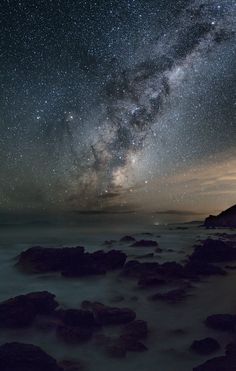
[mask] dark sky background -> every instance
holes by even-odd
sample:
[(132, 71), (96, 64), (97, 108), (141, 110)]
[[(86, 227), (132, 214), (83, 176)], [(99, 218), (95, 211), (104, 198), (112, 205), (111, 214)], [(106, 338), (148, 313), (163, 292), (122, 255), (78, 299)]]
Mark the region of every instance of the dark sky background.
[(114, 211), (145, 210), (172, 210), (215, 211), (235, 203), (236, 197), (236, 42), (236, 2), (232, 0), (193, 1), (159, 0), (110, 0), (88, 1), (50, 0), (26, 1), (2, 0), (0, 14), (0, 208), (5, 211), (97, 210)]

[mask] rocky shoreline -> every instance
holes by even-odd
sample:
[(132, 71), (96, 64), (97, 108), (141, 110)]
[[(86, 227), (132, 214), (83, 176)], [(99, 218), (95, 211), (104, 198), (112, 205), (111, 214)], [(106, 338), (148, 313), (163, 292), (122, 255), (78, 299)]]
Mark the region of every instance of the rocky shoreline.
[[(218, 233), (199, 242), (193, 248), (191, 253), (180, 262), (172, 260), (163, 262), (157, 261), (156, 257), (162, 254), (163, 249), (152, 233), (145, 234), (146, 239), (126, 235), (117, 240), (108, 240), (103, 243), (104, 249), (91, 252), (86, 251), (84, 247), (50, 247), (36, 246), (26, 249), (18, 255), (15, 269), (31, 277), (38, 274), (45, 275), (51, 273), (58, 275), (58, 279), (64, 278), (75, 280), (86, 279), (92, 277), (114, 274), (120, 281), (134, 284), (134, 292), (133, 299), (138, 301), (139, 293), (149, 302), (157, 305), (162, 302), (174, 307), (186, 300), (196, 292), (198, 283), (203, 281), (206, 277), (224, 277), (234, 270), (234, 263), (236, 259), (236, 239), (234, 234)], [(124, 296), (114, 298), (115, 306), (89, 300), (83, 300), (78, 307), (64, 307), (63, 303), (59, 302), (53, 293), (46, 291), (35, 291), (22, 295), (16, 296), (0, 303), (0, 331), (11, 329), (18, 332), (32, 327), (36, 333), (53, 333), (58, 341), (69, 346), (79, 346), (84, 343), (93, 342), (99, 351), (103, 352), (107, 357), (118, 358), (125, 358), (128, 353), (147, 353), (150, 346), (148, 339), (153, 327), (149, 324), (149, 318), (139, 318), (135, 310), (122, 304)], [(64, 359), (57, 361), (38, 346), (19, 342), (9, 342), (0, 346), (0, 371), (80, 371), (84, 369), (83, 362), (71, 359)], [(236, 346), (234, 342), (229, 342), (225, 351), (225, 355), (214, 357), (193, 368), (192, 371), (234, 371), (236, 366)], [(236, 327), (236, 312), (230, 313), (213, 313), (202, 320), (207, 330), (234, 334)], [(189, 352), (206, 356), (212, 355), (222, 349), (222, 345), (210, 332), (210, 336), (204, 338), (194, 339), (189, 344)], [(132, 259), (132, 254), (137, 257)]]

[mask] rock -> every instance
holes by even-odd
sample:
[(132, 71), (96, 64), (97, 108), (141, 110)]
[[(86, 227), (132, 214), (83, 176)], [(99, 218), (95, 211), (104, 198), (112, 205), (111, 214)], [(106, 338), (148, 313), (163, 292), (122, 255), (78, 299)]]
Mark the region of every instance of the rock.
[(115, 242), (116, 244), (116, 240), (105, 240), (103, 244), (103, 245), (108, 246), (110, 246), (114, 244)]
[(55, 295), (49, 293), (45, 291), (43, 292), (38, 292), (32, 293), (25, 295), (21, 295), (10, 299), (0, 303), (0, 327), (10, 327), (8, 328), (25, 327), (31, 325), (33, 321), (38, 314), (48, 314), (52, 313), (54, 309), (59, 305), (55, 300)]
[(194, 341), (191, 346), (190, 349), (202, 355), (207, 355), (219, 350), (220, 346), (218, 342), (215, 339), (211, 338), (204, 338), (206, 339), (196, 340)]
[(25, 297), (31, 301), (35, 307), (36, 309), (37, 314), (49, 314), (53, 312), (58, 306), (59, 305), (57, 301), (55, 299), (55, 295), (50, 293), (46, 291), (41, 291), (43, 292), (33, 292), (25, 295)]
[(226, 356), (231, 357), (235, 359), (236, 359), (236, 342), (233, 342), (229, 343), (226, 347)]
[(194, 368), (193, 367), (193, 371), (236, 371), (236, 364), (234, 359), (223, 356), (221, 356), (209, 360), (207, 361), (201, 365)]
[(63, 360), (59, 362), (59, 366), (65, 371), (83, 371), (84, 369), (84, 365), (77, 361), (67, 360)]
[(96, 322), (101, 325), (116, 325), (123, 324), (131, 322), (135, 319), (136, 315), (134, 311), (128, 308), (120, 308), (105, 306), (104, 304), (98, 303), (94, 302), (96, 303), (85, 303), (88, 305), (86, 306), (91, 308), (94, 314)]
[(142, 352), (148, 350), (146, 346), (141, 342), (134, 337), (126, 334), (119, 336), (119, 343), (121, 343), (121, 346), (125, 348), (126, 351), (137, 352)]
[(235, 330), (236, 324), (236, 315), (228, 314), (213, 314), (215, 315), (208, 316), (205, 322), (206, 326), (217, 330), (233, 332)]
[(166, 277), (171, 278), (188, 278), (189, 276), (185, 269), (181, 264), (174, 262), (167, 262), (160, 265), (160, 267), (159, 272)]
[(88, 326), (89, 327), (81, 326), (73, 326), (61, 325), (57, 327), (57, 332), (56, 332), (58, 337), (68, 344), (75, 344), (87, 341), (91, 338), (93, 334), (93, 330), (92, 327)]
[(133, 338), (136, 339), (143, 339), (147, 337), (148, 335), (148, 326), (146, 321), (140, 320), (136, 320), (126, 325), (123, 329), (123, 334)]
[(146, 276), (157, 275), (160, 271), (160, 264), (156, 262), (146, 262), (140, 263), (139, 261), (135, 260), (130, 260), (124, 265), (123, 272), (124, 275), (130, 277), (143, 278)]
[(152, 240), (140, 240), (135, 242), (130, 246), (135, 247), (157, 247), (158, 245), (158, 243), (156, 241)]
[(127, 334), (123, 334), (118, 338), (114, 339), (110, 339), (110, 343), (106, 346), (106, 350), (109, 355), (115, 358), (124, 358), (126, 355), (128, 351), (133, 352), (142, 352), (147, 350), (147, 347), (137, 339), (134, 337)]
[(193, 369), (193, 371), (236, 371), (236, 343), (231, 343), (227, 345), (226, 349), (225, 356), (222, 356), (211, 359), (207, 361), (201, 365)]
[(215, 216), (211, 215), (207, 218), (205, 219), (204, 226), (206, 226), (208, 228), (222, 227), (229, 228), (235, 228), (236, 226), (236, 205), (233, 205), (233, 206), (222, 212), (219, 215)]
[(120, 242), (125, 243), (131, 243), (136, 241), (136, 239), (134, 237), (130, 236), (127, 235), (127, 236), (122, 237), (120, 240)]
[(203, 262), (203, 261), (194, 260), (189, 262), (185, 265), (185, 268), (186, 272), (189, 272), (189, 275), (193, 277), (195, 276), (193, 275), (201, 275), (205, 276), (218, 275), (225, 275), (228, 273), (223, 269), (215, 265)]
[(138, 281), (138, 285), (141, 287), (146, 287), (157, 286), (165, 284), (167, 281), (159, 276), (155, 275), (151, 276), (149, 276), (142, 278)]
[(96, 324), (93, 312), (87, 310), (79, 309), (68, 309), (66, 310), (61, 310), (57, 311), (57, 314), (64, 324), (68, 326), (75, 326), (92, 327), (96, 325)]
[(158, 293), (154, 295), (152, 295), (149, 299), (153, 301), (160, 300), (172, 303), (182, 301), (187, 295), (185, 290), (183, 289), (176, 289), (163, 293)]
[(105, 274), (107, 271), (122, 268), (126, 260), (126, 254), (118, 250), (110, 250), (109, 252), (105, 252), (102, 250), (91, 253), (85, 253), (83, 247), (67, 248), (53, 248), (33, 247), (21, 253), (17, 265), (25, 271), (33, 273), (38, 272), (42, 273), (49, 272), (61, 272), (64, 276), (71, 277), (77, 277), (89, 275)]
[(26, 344), (14, 342), (12, 343), (8, 343), (0, 346), (0, 367), (1, 371), (59, 371), (63, 371), (63, 369), (57, 365), (57, 362), (40, 348), (36, 346), (30, 344)]
[(147, 253), (149, 254), (139, 255), (138, 258), (140, 259), (153, 258), (154, 257), (154, 253)]
[(230, 242), (223, 242), (225, 241), (210, 239), (211, 238), (204, 240), (201, 246), (196, 246), (194, 251), (192, 255), (189, 257), (190, 261), (202, 261), (205, 263), (213, 263), (229, 261), (236, 260), (236, 248), (234, 248)]
[(118, 342), (117, 343), (111, 344), (106, 347), (106, 351), (109, 356), (113, 358), (125, 358), (127, 352), (124, 346)]
[(75, 262), (79, 263), (82, 259), (84, 255), (84, 247), (66, 248), (44, 248), (39, 246), (35, 246), (24, 251), (20, 254), (19, 259), (17, 265), (25, 271), (33, 273), (42, 273), (55, 271), (59, 272), (65, 269), (65, 266), (69, 266)]

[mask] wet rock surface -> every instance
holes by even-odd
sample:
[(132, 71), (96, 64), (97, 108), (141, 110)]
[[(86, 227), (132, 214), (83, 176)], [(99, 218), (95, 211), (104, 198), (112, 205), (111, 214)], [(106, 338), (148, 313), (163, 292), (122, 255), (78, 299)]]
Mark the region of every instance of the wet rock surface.
[(30, 326), (38, 314), (51, 314), (59, 304), (55, 301), (55, 295), (45, 291), (43, 292), (37, 292), (19, 296), (12, 298), (0, 303), (0, 327), (6, 327), (13, 328)]
[(134, 247), (157, 247), (158, 245), (158, 243), (154, 240), (147, 240), (141, 239), (143, 240), (139, 240), (135, 242), (130, 246)]
[(235, 371), (236, 369), (236, 345), (235, 343), (231, 343), (227, 345), (225, 354), (226, 355), (213, 358), (194, 368), (193, 367), (193, 371)]
[(220, 345), (219, 344), (215, 339), (211, 338), (204, 338), (206, 339), (196, 340), (191, 344), (190, 350), (195, 352), (201, 355), (207, 355), (212, 353), (215, 352), (220, 349)]
[(26, 344), (14, 342), (12, 343), (8, 343), (0, 346), (0, 367), (1, 371), (63, 371), (63, 368), (59, 367), (56, 361), (39, 347), (30, 344)]
[(236, 326), (236, 315), (230, 314), (214, 314), (212, 315), (207, 317), (207, 318), (205, 321), (206, 326), (207, 326), (210, 328), (223, 331), (227, 331), (232, 332), (235, 330)]
[(59, 272), (68, 277), (77, 277), (89, 275), (105, 274), (107, 271), (122, 268), (126, 260), (126, 254), (118, 250), (111, 250), (107, 252), (100, 250), (93, 253), (86, 253), (83, 247), (65, 248), (46, 248), (35, 246), (21, 253), (18, 260), (17, 266), (26, 272), (36, 273)]
[(202, 245), (196, 246), (193, 253), (190, 257), (190, 261), (193, 262), (214, 263), (236, 260), (236, 248), (233, 243), (227, 242), (220, 240), (211, 239), (209, 238), (202, 242)]

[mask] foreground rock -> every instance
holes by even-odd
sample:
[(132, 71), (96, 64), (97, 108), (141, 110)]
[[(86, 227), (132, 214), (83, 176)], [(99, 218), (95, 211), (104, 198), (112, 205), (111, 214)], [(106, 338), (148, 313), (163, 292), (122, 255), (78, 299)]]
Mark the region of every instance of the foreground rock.
[(146, 322), (141, 320), (137, 320), (130, 323), (124, 327), (122, 333), (119, 337), (114, 339), (110, 339), (109, 343), (107, 343), (106, 350), (108, 354), (112, 357), (117, 358), (122, 358), (126, 356), (127, 352), (143, 352), (147, 350), (147, 347), (140, 341), (146, 338), (148, 334), (148, 327)]
[(207, 239), (202, 242), (202, 245), (196, 246), (193, 253), (190, 257), (190, 261), (192, 262), (205, 263), (215, 263), (236, 260), (236, 248), (233, 243), (219, 240), (209, 239)]
[(236, 328), (236, 315), (228, 314), (213, 314), (215, 315), (208, 316), (205, 322), (206, 326), (217, 330), (233, 332)]
[(220, 345), (219, 344), (215, 339), (211, 338), (204, 338), (206, 339), (198, 340), (194, 341), (189, 349), (201, 355), (207, 355), (212, 353), (220, 349)]
[(136, 241), (137, 240), (133, 237), (128, 235), (125, 236), (120, 239), (120, 242), (125, 243), (131, 243)]
[(57, 362), (40, 348), (36, 346), (29, 344), (25, 344), (14, 342), (12, 343), (8, 343), (0, 346), (0, 370), (3, 371), (64, 371), (61, 367), (58, 366)]
[(179, 302), (186, 298), (188, 296), (186, 292), (186, 290), (182, 289), (173, 289), (175, 290), (171, 290), (164, 293), (158, 293), (154, 295), (150, 296), (150, 298), (149, 299), (153, 301), (159, 300), (164, 301), (170, 303), (174, 303)]
[(57, 272), (61, 272), (64, 276), (71, 277), (77, 277), (89, 275), (104, 274), (108, 271), (122, 268), (126, 260), (126, 256), (123, 252), (116, 250), (110, 250), (109, 252), (105, 252), (102, 250), (91, 253), (85, 253), (84, 248), (82, 247), (68, 248), (46, 248), (35, 246), (21, 253), (17, 265), (26, 272), (36, 273)]
[(134, 278), (138, 278), (140, 287), (145, 287), (159, 285), (172, 280), (196, 280), (201, 275), (205, 276), (216, 275), (225, 275), (226, 271), (219, 267), (201, 260), (196, 260), (190, 258), (188, 262), (184, 265), (174, 262), (168, 262), (161, 264), (154, 262), (144, 262), (142, 263), (136, 260), (131, 260), (127, 262), (124, 266), (123, 271), (123, 275)]
[(125, 324), (133, 321), (136, 317), (136, 313), (132, 310), (128, 308), (120, 308), (107, 306), (101, 303), (94, 302), (85, 302), (82, 304), (84, 308), (90, 309), (93, 313), (97, 324), (100, 325), (116, 325)]
[(236, 345), (235, 343), (231, 343), (226, 347), (226, 351), (225, 356), (222, 356), (211, 359), (207, 361), (201, 365), (194, 368), (193, 367), (193, 371), (236, 371)]
[(145, 239), (134, 242), (131, 246), (134, 247), (157, 247), (158, 245), (158, 243), (156, 241), (152, 240), (143, 240)]
[(21, 327), (25, 327), (31, 325), (37, 315), (47, 315), (52, 313), (59, 304), (55, 301), (55, 295), (52, 294), (46, 291), (42, 292), (37, 292), (19, 296), (15, 297), (0, 303), (0, 327), (13, 328)]
[(236, 205), (233, 206), (216, 216), (211, 215), (207, 218), (205, 220), (204, 225), (208, 228), (222, 227), (231, 228), (235, 228), (236, 226)]

